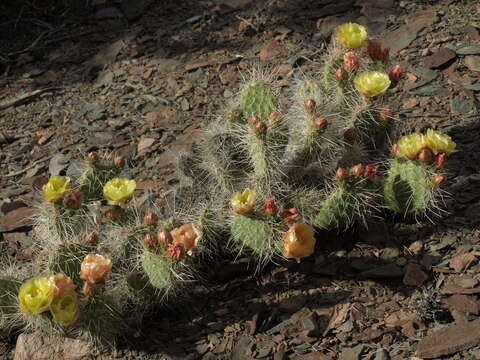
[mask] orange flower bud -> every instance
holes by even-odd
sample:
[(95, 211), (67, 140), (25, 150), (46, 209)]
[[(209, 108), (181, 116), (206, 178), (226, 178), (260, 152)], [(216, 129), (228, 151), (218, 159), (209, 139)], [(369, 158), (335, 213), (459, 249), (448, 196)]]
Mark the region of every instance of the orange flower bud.
[(336, 80), (339, 82), (343, 81), (348, 79), (348, 73), (345, 69), (341, 68), (340, 68), (336, 70), (335, 75)]
[(378, 179), (378, 173), (379, 165), (373, 165), (369, 164), (371, 165), (366, 165), (363, 176), (373, 181), (377, 181)]
[(426, 148), (423, 148), (419, 153), (417, 157), (418, 157), (418, 161), (419, 160), (426, 163), (430, 163), (432, 159), (433, 155), (432, 151), (430, 149)]
[(344, 69), (348, 71), (351, 71), (357, 69), (359, 65), (359, 58), (357, 54), (353, 52), (349, 52), (344, 55)]
[(168, 247), (168, 255), (173, 259), (178, 261), (179, 260), (183, 257), (185, 253), (185, 249), (183, 245), (184, 244), (169, 244)]
[(268, 198), (265, 205), (265, 213), (269, 215), (275, 215), (278, 211), (276, 204), (275, 198), (273, 197), (269, 198)]
[(363, 166), (360, 164), (358, 164), (356, 165), (350, 169), (350, 175), (355, 176), (359, 176), (363, 175)]
[(97, 153), (95, 152), (90, 152), (87, 156), (87, 161), (91, 163), (94, 163), (98, 161), (99, 159), (99, 157)]
[(255, 126), (255, 130), (259, 133), (263, 133), (267, 131), (267, 127), (268, 128), (266, 123), (262, 121), (258, 121)]
[(440, 174), (435, 174), (437, 175), (433, 175), (431, 179), (432, 183), (437, 186), (441, 186), (444, 182), (445, 181), (445, 177), (444, 176)]
[(274, 111), (270, 113), (269, 118), (269, 119), (272, 124), (277, 122), (277, 121), (279, 118), (279, 113), (275, 111)]
[(328, 125), (328, 120), (324, 117), (320, 117), (315, 120), (314, 124), (317, 129), (321, 130), (325, 129)]
[(311, 99), (309, 99), (305, 101), (304, 106), (306, 110), (310, 113), (313, 113), (315, 111), (316, 105), (316, 104), (315, 100)]
[(161, 230), (163, 231), (158, 232), (157, 237), (157, 241), (161, 244), (165, 244), (167, 245), (172, 243), (173, 242), (173, 238), (170, 232), (166, 230)]
[(113, 159), (113, 164), (115, 167), (122, 168), (125, 166), (125, 158), (121, 156), (118, 156)]
[(440, 169), (444, 167), (446, 159), (446, 153), (440, 153), (437, 157), (435, 161), (435, 167), (439, 168)]
[(157, 240), (155, 236), (153, 235), (154, 234), (148, 233), (144, 236), (143, 243), (147, 248), (153, 246), (154, 246), (157, 244)]
[(64, 203), (66, 207), (76, 210), (80, 208), (83, 202), (84, 198), (83, 194), (80, 190), (76, 189), (75, 190), (71, 190), (64, 199)]
[(158, 217), (154, 212), (150, 212), (146, 214), (144, 218), (144, 223), (147, 225), (156, 225), (158, 222)]
[(367, 52), (371, 59), (375, 61), (381, 61), (385, 63), (389, 60), (389, 53), (390, 49), (388, 48), (382, 48), (381, 43), (376, 41), (369, 41), (367, 47)]
[(391, 81), (394, 82), (398, 82), (401, 78), (403, 73), (403, 69), (398, 65), (395, 65), (395, 66), (391, 68), (388, 74)]
[(90, 233), (86, 235), (84, 240), (86, 244), (91, 245), (95, 245), (98, 241), (98, 239), (99, 237), (97, 232), (90, 232)]
[(340, 181), (343, 180), (345, 180), (347, 177), (348, 176), (344, 168), (338, 168), (336, 172), (335, 178)]
[(249, 124), (254, 127), (260, 122), (261, 122), (261, 118), (257, 116), (256, 117), (255, 115), (251, 117), (248, 121)]

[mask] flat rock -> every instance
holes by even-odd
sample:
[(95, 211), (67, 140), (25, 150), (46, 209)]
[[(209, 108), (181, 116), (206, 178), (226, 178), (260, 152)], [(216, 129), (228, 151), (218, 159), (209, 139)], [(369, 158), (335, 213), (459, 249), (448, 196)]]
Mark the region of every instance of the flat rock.
[(470, 348), (476, 346), (480, 343), (480, 321), (476, 320), (462, 325), (452, 324), (430, 334), (421, 340), (417, 345), (416, 352), (416, 356), (425, 359), (432, 359), (452, 354), (469, 349)]
[(14, 360), (46, 360), (59, 359), (70, 360), (83, 359), (87, 357), (91, 354), (92, 349), (90, 344), (84, 341), (67, 338), (53, 337), (46, 336), (38, 332), (35, 332), (31, 334), (21, 334), (17, 340), (14, 356)]
[(392, 264), (383, 265), (376, 268), (364, 271), (359, 274), (360, 277), (365, 278), (387, 279), (390, 278), (400, 278), (403, 276), (403, 272), (402, 268), (397, 265), (392, 263)]
[(424, 59), (424, 65), (429, 68), (433, 69), (438, 68), (448, 63), (454, 59), (456, 58), (456, 53), (450, 49), (446, 48), (441, 48), (436, 52), (429, 56)]
[(281, 53), (283, 49), (281, 45), (277, 42), (272, 40), (272, 41), (267, 42), (261, 50), (259, 55), (261, 60), (263, 61), (267, 61), (271, 60), (275, 58)]
[(405, 274), (403, 279), (403, 283), (406, 285), (411, 286), (421, 286), (429, 277), (429, 275), (423, 271), (420, 265), (411, 263), (406, 266), (405, 270)]
[(465, 65), (472, 71), (480, 72), (480, 56), (479, 56), (470, 55), (465, 57)]
[(358, 345), (352, 348), (344, 348), (339, 358), (339, 360), (359, 360), (362, 352), (363, 352), (365, 345), (361, 344)]
[(32, 224), (33, 217), (36, 212), (34, 208), (28, 207), (21, 207), (10, 212), (6, 215), (0, 218), (0, 232), (8, 232), (16, 230), (27, 226), (31, 226)]
[(456, 53), (459, 55), (475, 55), (480, 54), (480, 46), (464, 46), (466, 47), (462, 47), (456, 50)]
[(480, 310), (479, 304), (472, 296), (464, 295), (454, 295), (442, 301), (449, 309), (453, 309), (460, 312), (464, 313), (468, 313), (478, 315)]

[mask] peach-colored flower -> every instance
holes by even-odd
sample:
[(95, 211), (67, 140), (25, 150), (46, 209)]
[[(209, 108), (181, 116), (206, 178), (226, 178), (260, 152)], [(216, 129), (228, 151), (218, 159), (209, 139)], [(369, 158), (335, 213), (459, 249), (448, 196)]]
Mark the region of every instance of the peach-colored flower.
[(184, 247), (186, 252), (189, 253), (193, 248), (197, 247), (198, 243), (201, 238), (201, 234), (199, 230), (192, 224), (185, 224), (171, 231), (171, 235), (173, 239), (173, 244), (182, 244)]
[(310, 256), (314, 251), (316, 241), (314, 235), (314, 229), (310, 226), (304, 223), (294, 223), (290, 228), (284, 235), (283, 239), (284, 245), (284, 256), (288, 258), (293, 258), (298, 261), (302, 258)]
[(103, 281), (108, 273), (112, 269), (112, 264), (111, 260), (101, 255), (95, 254), (88, 254), (85, 258), (81, 264), (80, 278), (92, 284), (98, 283)]
[(50, 276), (49, 280), (55, 285), (54, 294), (54, 298), (58, 298), (63, 296), (64, 294), (74, 290), (75, 286), (71, 278), (61, 273), (58, 274)]
[(359, 65), (359, 58), (357, 54), (353, 52), (349, 52), (344, 55), (344, 69), (348, 71), (351, 71), (357, 69)]

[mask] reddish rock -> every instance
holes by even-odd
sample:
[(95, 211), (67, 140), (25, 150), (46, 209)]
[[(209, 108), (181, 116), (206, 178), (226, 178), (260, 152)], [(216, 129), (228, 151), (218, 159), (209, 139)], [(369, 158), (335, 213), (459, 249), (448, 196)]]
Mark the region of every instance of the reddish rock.
[(0, 232), (8, 232), (13, 231), (19, 229), (23, 227), (30, 226), (32, 225), (33, 217), (36, 212), (34, 208), (28, 207), (21, 207), (10, 212), (6, 215), (0, 218)]
[(450, 309), (454, 309), (460, 312), (465, 313), (469, 313), (473, 314), (478, 315), (480, 311), (480, 307), (479, 304), (473, 297), (465, 295), (454, 295), (446, 299), (442, 303)]
[(438, 68), (456, 58), (456, 53), (453, 51), (447, 48), (442, 48), (430, 56), (429, 56), (424, 59), (424, 65), (429, 68)]
[(261, 50), (259, 55), (261, 60), (263, 61), (267, 61), (271, 60), (275, 58), (281, 53), (283, 48), (282, 47), (278, 42), (272, 40), (272, 41), (267, 42)]
[(417, 344), (416, 355), (417, 356), (423, 359), (431, 359), (436, 358), (466, 350), (472, 347), (477, 346), (480, 342), (480, 321), (476, 320), (462, 325), (453, 324), (432, 333), (425, 337)]
[(406, 266), (405, 273), (403, 280), (403, 284), (410, 286), (421, 286), (429, 277), (429, 275), (424, 272), (421, 268), (420, 265), (411, 263)]

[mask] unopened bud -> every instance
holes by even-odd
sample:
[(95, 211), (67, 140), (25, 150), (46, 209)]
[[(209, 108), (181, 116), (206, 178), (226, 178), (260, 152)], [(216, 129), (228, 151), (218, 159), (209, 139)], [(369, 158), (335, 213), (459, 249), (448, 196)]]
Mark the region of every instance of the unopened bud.
[(82, 204), (84, 199), (84, 195), (83, 194), (80, 190), (76, 189), (75, 189), (71, 191), (70, 191), (64, 199), (64, 203), (66, 207), (76, 210), (80, 208)]
[(335, 179), (341, 181), (346, 179), (348, 175), (347, 176), (346, 170), (342, 168), (338, 168), (336, 172)]
[(86, 297), (90, 297), (94, 295), (95, 293), (95, 285), (90, 283), (86, 281), (83, 286), (82, 291), (82, 292)]
[(348, 71), (351, 71), (357, 69), (359, 65), (359, 58), (357, 54), (353, 52), (349, 52), (344, 55), (344, 69)]
[(158, 222), (158, 216), (153, 212), (148, 212), (144, 217), (144, 221), (145, 225), (156, 225)]
[(390, 108), (388, 107), (383, 107), (379, 110), (380, 112), (380, 117), (382, 121), (387, 123), (391, 122), (392, 118), (391, 117), (392, 112)]
[(317, 129), (321, 130), (325, 129), (328, 125), (328, 120), (324, 117), (320, 117), (315, 120), (314, 124)]
[(254, 127), (260, 122), (261, 122), (261, 118), (257, 116), (256, 117), (255, 115), (251, 117), (248, 121), (249, 124)]
[(418, 160), (419, 160), (426, 163), (430, 163), (432, 159), (433, 155), (432, 151), (430, 149), (426, 148), (425, 148), (421, 150), (418, 155)]
[(91, 245), (96, 245), (98, 241), (99, 237), (97, 232), (90, 232), (90, 233), (86, 235), (84, 240), (86, 244)]
[(345, 131), (343, 135), (344, 135), (344, 139), (348, 142), (354, 142), (357, 138), (357, 134), (355, 130), (351, 128), (346, 130)]
[(146, 247), (150, 247), (155, 245), (157, 243), (157, 239), (156, 238), (153, 234), (149, 233), (148, 233), (144, 236), (143, 243)]
[(444, 167), (446, 159), (446, 153), (439, 153), (435, 161), (435, 167), (439, 168), (440, 169)]
[(185, 247), (182, 245), (184, 244), (169, 244), (168, 247), (168, 251), (167, 249), (168, 254), (172, 259), (176, 260), (180, 260), (181, 258), (185, 253)]
[(95, 152), (90, 152), (87, 156), (87, 161), (91, 163), (94, 163), (98, 161), (99, 159), (99, 157), (97, 153)]
[(350, 175), (355, 176), (361, 176), (363, 173), (363, 166), (360, 164), (358, 164), (356, 165), (350, 169)]
[(110, 207), (110, 208), (106, 210), (104, 214), (106, 218), (112, 221), (115, 221), (119, 219), (120, 217), (120, 213), (116, 206), (112, 207)]
[(444, 176), (440, 174), (435, 174), (437, 175), (433, 175), (431, 179), (432, 183), (437, 186), (441, 186), (444, 182), (445, 181), (445, 177)]
[(265, 205), (265, 213), (269, 215), (274, 215), (276, 214), (278, 210), (276, 204), (275, 198), (273, 197), (269, 198), (268, 198)]
[(261, 121), (259, 121), (255, 126), (255, 130), (259, 133), (263, 133), (267, 131), (267, 124), (265, 122)]
[(166, 230), (163, 230), (159, 232), (158, 231), (157, 238), (158, 243), (163, 244), (170, 244), (173, 242), (173, 238), (170, 232)]
[(119, 168), (123, 168), (125, 165), (125, 158), (121, 156), (118, 156), (114, 158), (113, 163), (115, 167)]
[(393, 144), (391, 147), (390, 152), (391, 150), (391, 153), (395, 155), (398, 152), (399, 148), (398, 144)]
[(316, 104), (315, 100), (311, 99), (309, 99), (305, 101), (304, 106), (306, 110), (310, 113), (313, 113), (315, 111), (316, 105)]
[(400, 80), (403, 73), (403, 69), (398, 65), (396, 65), (390, 69), (389, 74), (388, 74), (391, 81), (393, 82), (397, 82)]
[(374, 165), (368, 164), (370, 165), (366, 165), (364, 172), (364, 177), (369, 179), (373, 181), (377, 181), (378, 179), (378, 173), (379, 165)]
[(336, 70), (335, 75), (336, 80), (339, 82), (343, 81), (348, 79), (348, 73), (345, 69), (341, 68), (340, 68)]
[(283, 211), (282, 216), (282, 220), (288, 224), (292, 224), (296, 221), (300, 214), (299, 213), (296, 208), (291, 208)]
[(274, 111), (270, 113), (269, 116), (270, 123), (274, 124), (275, 123), (278, 121), (279, 117), (279, 113), (275, 111)]

